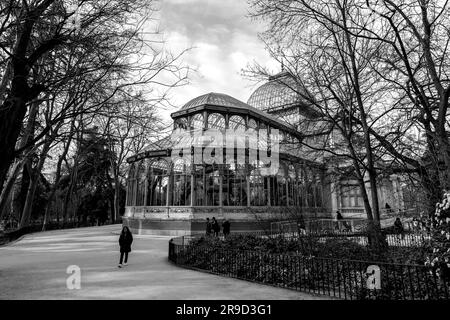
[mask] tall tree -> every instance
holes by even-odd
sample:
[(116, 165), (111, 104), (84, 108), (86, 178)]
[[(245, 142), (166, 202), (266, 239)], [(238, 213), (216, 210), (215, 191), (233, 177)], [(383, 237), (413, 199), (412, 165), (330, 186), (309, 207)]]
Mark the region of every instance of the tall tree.
[[(1, 2), (1, 13), (0, 69), (2, 78), (0, 92), (0, 149), (4, 156), (0, 162), (0, 191), (2, 189), (13, 159), (19, 160), (28, 152), (39, 148), (42, 165), (34, 168), (39, 171), (46, 166), (46, 162), (58, 148), (58, 143), (66, 143), (60, 165), (71, 156), (72, 145), (63, 141), (65, 135), (64, 130), (71, 130), (74, 119), (101, 113), (116, 96), (131, 86), (138, 90), (146, 87), (145, 94), (151, 94), (153, 100), (161, 99), (153, 90), (155, 85), (169, 87), (182, 83), (186, 76), (186, 71), (177, 61), (182, 54), (175, 55), (162, 51), (157, 33), (150, 36), (142, 30), (147, 27), (154, 10), (154, 2), (142, 0), (112, 1), (99, 1), (83, 0), (75, 1), (79, 6), (68, 6), (64, 1), (42, 1), (20, 1)], [(26, 225), (29, 219), (33, 196), (24, 179), (23, 188), (23, 197), (30, 196), (26, 212), (23, 216), (22, 225)], [(18, 171), (16, 165), (10, 172), (7, 187), (13, 183)], [(9, 197), (9, 187), (1, 195), (0, 204)], [(26, 121), (32, 124), (30, 136), (23, 128)], [(69, 22), (76, 15), (79, 19), (78, 26), (72, 27)], [(161, 81), (160, 75), (173, 75), (172, 80)], [(28, 89), (34, 92), (32, 96), (25, 95)], [(34, 172), (34, 177), (38, 176), (41, 172)], [(14, 64), (17, 59), (22, 62)], [(20, 43), (21, 49), (16, 48)]]
[[(144, 82), (154, 75), (154, 68), (149, 68), (147, 63), (133, 64), (140, 56), (139, 51), (146, 45), (140, 32), (153, 10), (153, 2), (144, 0), (108, 1), (79, 0), (76, 12), (61, 0), (19, 1), (1, 1), (0, 42), (1, 83), (0, 94), (0, 151), (2, 158), (0, 165), (0, 191), (3, 186), (10, 166), (17, 154), (16, 146), (21, 130), (23, 121), (32, 101), (75, 78), (90, 76), (94, 82), (109, 79), (109, 83), (115, 83), (111, 95), (120, 88), (133, 82)], [(79, 28), (74, 28), (67, 23), (74, 14), (80, 16)], [(136, 71), (137, 80), (126, 76), (127, 71)], [(52, 61), (58, 62), (51, 67), (47, 64)], [(47, 134), (43, 131), (39, 138), (43, 138)], [(32, 71), (37, 69), (42, 69), (37, 72)]]
[[(254, 10), (253, 15), (267, 20), (270, 24), (269, 31), (262, 35), (270, 47), (279, 46), (284, 47), (284, 59), (293, 66), (293, 73), (323, 102), (345, 105), (351, 100), (355, 109), (344, 108), (348, 123), (361, 127), (365, 143), (364, 152), (370, 150), (366, 161), (369, 176), (376, 177), (376, 166), (371, 164), (370, 158), (380, 159), (391, 164), (383, 167), (391, 172), (397, 171), (418, 175), (427, 193), (431, 210), (443, 189), (449, 183), (448, 132), (448, 57), (446, 53), (450, 37), (448, 33), (448, 2), (407, 0), (403, 1), (341, 1), (337, 0), (322, 1), (282, 0), (278, 1), (251, 1)], [(421, 128), (426, 134), (425, 144), (419, 139), (410, 139)], [(372, 185), (376, 179), (370, 178)]]

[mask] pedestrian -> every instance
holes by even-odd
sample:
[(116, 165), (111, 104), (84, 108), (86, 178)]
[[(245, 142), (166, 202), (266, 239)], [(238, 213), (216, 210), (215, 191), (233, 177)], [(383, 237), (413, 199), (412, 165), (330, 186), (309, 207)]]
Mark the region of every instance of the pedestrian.
[(393, 211), (391, 207), (388, 203), (385, 203), (385, 208), (387, 213), (392, 213)]
[(341, 225), (340, 220), (344, 219), (343, 218), (343, 217), (338, 209), (336, 212), (336, 217), (335, 215), (336, 221), (336, 225), (335, 229), (339, 231), (341, 231)]
[(214, 216), (212, 219), (212, 229), (214, 233), (214, 236), (218, 237), (220, 230), (220, 226), (216, 219), (215, 218)]
[(225, 220), (222, 225), (223, 231), (224, 236), (227, 237), (230, 233), (230, 223), (227, 218), (226, 220), (225, 218)]
[(394, 229), (397, 234), (401, 234), (403, 238), (403, 234), (404, 230), (403, 225), (399, 217), (397, 217), (394, 223)]
[(306, 230), (305, 223), (303, 218), (303, 214), (302, 216), (301, 214), (297, 222), (297, 227), (299, 235), (302, 234), (302, 235), (306, 234)]
[(206, 235), (209, 236), (211, 235), (212, 231), (212, 223), (210, 221), (209, 217), (205, 219), (207, 220), (206, 224)]
[(121, 268), (122, 266), (122, 262), (124, 262), (123, 266), (124, 265), (127, 266), (128, 255), (130, 251), (131, 253), (131, 245), (133, 241), (133, 237), (131, 232), (127, 226), (124, 226), (121, 233), (119, 238), (120, 252), (120, 259), (118, 267)]

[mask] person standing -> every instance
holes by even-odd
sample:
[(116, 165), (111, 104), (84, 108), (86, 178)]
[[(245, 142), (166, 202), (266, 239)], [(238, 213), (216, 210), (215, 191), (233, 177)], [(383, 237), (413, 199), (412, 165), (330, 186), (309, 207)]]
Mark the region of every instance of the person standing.
[(336, 213), (335, 218), (336, 224), (335, 229), (339, 231), (341, 230), (341, 224), (340, 220), (344, 219), (343, 218), (343, 217), (339, 210), (337, 210)]
[(206, 235), (209, 236), (211, 235), (212, 231), (212, 223), (211, 223), (209, 218), (206, 218), (207, 222), (206, 223)]
[(403, 237), (404, 229), (403, 225), (399, 217), (397, 217), (394, 223), (394, 229), (397, 234), (401, 234)]
[(215, 218), (214, 216), (212, 219), (212, 229), (214, 233), (214, 236), (218, 237), (220, 230), (220, 226), (216, 219)]
[(303, 235), (306, 234), (306, 229), (305, 222), (303, 216), (304, 215), (300, 215), (297, 221), (297, 230), (299, 235)]
[(385, 205), (385, 209), (388, 214), (393, 212), (393, 211), (390, 205), (386, 202)]
[(224, 236), (227, 237), (230, 233), (230, 223), (227, 218), (226, 220), (225, 218), (225, 220), (222, 225), (223, 231)]
[(122, 266), (122, 262), (124, 262), (123, 266), (124, 265), (127, 266), (128, 255), (130, 251), (131, 253), (131, 245), (133, 241), (133, 237), (131, 233), (131, 232), (127, 226), (124, 226), (121, 233), (119, 238), (120, 254), (120, 259), (118, 267), (121, 268)]

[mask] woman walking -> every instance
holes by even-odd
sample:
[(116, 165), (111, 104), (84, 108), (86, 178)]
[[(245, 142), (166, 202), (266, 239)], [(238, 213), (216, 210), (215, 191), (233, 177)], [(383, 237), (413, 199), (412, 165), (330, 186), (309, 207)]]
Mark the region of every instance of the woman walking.
[[(124, 262), (124, 264), (123, 265), (127, 266), (128, 254), (130, 251), (131, 253), (131, 245), (133, 241), (133, 237), (131, 232), (127, 226), (124, 226), (121, 233), (119, 238), (120, 252), (120, 261), (118, 267), (121, 268), (122, 266), (122, 262)], [(124, 260), (122, 259), (125, 258)]]

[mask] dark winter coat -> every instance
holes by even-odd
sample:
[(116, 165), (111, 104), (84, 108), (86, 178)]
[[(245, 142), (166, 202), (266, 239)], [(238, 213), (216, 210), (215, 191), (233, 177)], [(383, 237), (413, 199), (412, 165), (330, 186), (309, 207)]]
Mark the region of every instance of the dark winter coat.
[(131, 245), (133, 241), (133, 237), (131, 233), (129, 232), (125, 233), (121, 233), (120, 237), (119, 238), (120, 251), (122, 254), (122, 252), (126, 253), (131, 252)]
[(400, 220), (398, 218), (394, 223), (394, 228), (397, 233), (403, 233), (404, 229), (402, 224)]
[(212, 232), (212, 224), (211, 222), (207, 222), (206, 225), (206, 232), (207, 234), (211, 234)]
[(212, 228), (215, 233), (221, 232), (220, 231), (220, 227), (219, 223), (215, 220), (213, 220), (212, 224)]
[(225, 234), (229, 234), (230, 232), (230, 223), (229, 221), (225, 221), (225, 223), (224, 221), (222, 225), (223, 229), (223, 233)]

